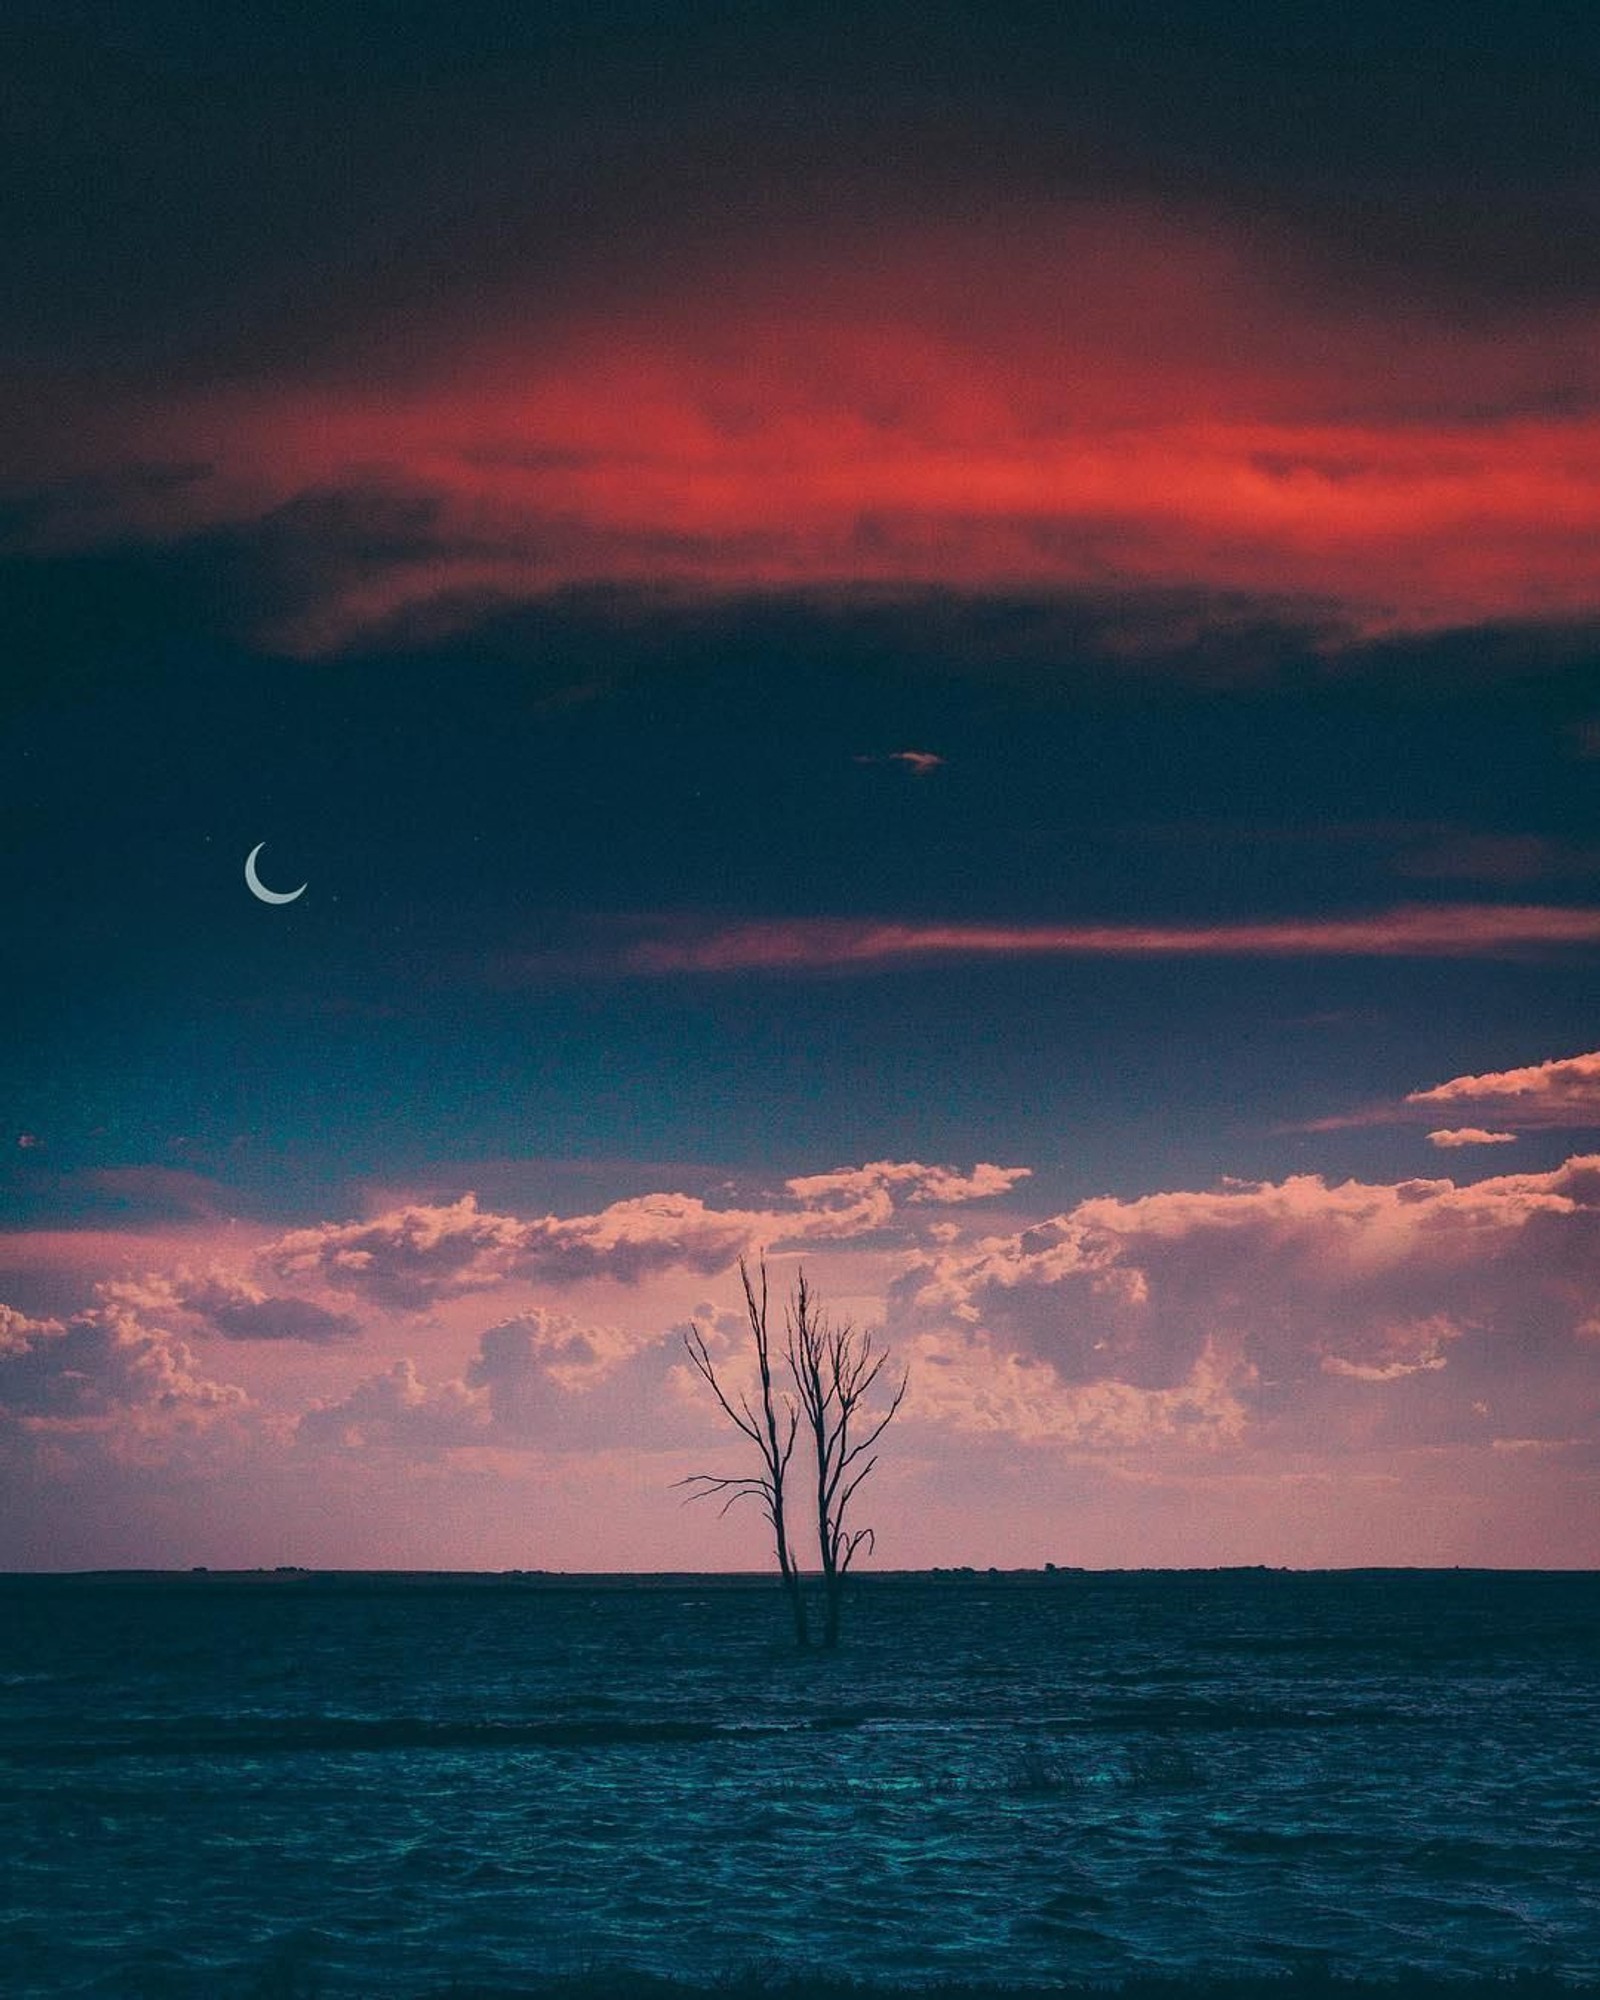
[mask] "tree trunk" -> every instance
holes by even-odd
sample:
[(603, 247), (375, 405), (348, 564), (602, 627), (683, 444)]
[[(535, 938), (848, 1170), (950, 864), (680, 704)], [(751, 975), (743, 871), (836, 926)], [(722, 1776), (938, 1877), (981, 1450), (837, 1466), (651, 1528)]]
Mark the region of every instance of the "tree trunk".
[(794, 1623), (796, 1644), (799, 1649), (809, 1649), (810, 1638), (803, 1589), (799, 1575), (791, 1565), (784, 1565), (781, 1580), (789, 1601)]

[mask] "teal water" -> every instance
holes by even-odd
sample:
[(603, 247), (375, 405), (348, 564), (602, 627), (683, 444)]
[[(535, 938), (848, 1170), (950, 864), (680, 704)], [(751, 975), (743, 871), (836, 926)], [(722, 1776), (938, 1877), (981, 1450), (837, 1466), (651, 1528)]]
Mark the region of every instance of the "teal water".
[(1285, 1970), (1311, 1961), (1359, 1975), (1545, 1970), (1600, 1977), (1600, 1576), (1471, 1572), (1061, 1574), (862, 1579), (837, 1656), (794, 1654), (776, 1590), (765, 1582), (275, 1576), (0, 1580), (0, 1983), (6, 1995), (221, 1992), (242, 1969), (286, 1961), (313, 1968), (330, 2000), (619, 1964), (699, 1978), (757, 1965), (902, 1981), (989, 1977), (1017, 1982)]

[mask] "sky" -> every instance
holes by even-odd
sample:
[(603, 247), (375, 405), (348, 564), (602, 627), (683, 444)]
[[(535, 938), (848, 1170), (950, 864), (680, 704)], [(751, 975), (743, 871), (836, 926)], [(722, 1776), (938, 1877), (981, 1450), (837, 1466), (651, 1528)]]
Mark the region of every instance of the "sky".
[(880, 1566), (1600, 1565), (1600, 36), (1588, 6), (1467, 6), (1428, 24), (1365, 5), (547, 4), (309, 6), (15, 0), (0, 27), (0, 83), (16, 166), (0, 191), (10, 277), (0, 297), (0, 827), (14, 891), (0, 996), (0, 1567), (760, 1568), (768, 1554), (755, 1512), (685, 1504), (682, 1479), (746, 1466), (684, 1351), (691, 1323), (732, 1383), (749, 1362), (738, 1261), (767, 1257), (776, 1309), (802, 1267), (827, 1309), (886, 1344), (910, 1386), (856, 1509)]

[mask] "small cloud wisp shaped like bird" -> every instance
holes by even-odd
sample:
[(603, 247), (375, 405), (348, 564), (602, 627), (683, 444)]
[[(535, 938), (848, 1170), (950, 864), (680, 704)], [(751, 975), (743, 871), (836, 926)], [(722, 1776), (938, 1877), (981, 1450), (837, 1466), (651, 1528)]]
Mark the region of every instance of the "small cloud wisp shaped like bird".
[(854, 761), (861, 764), (903, 763), (916, 777), (922, 777), (943, 766), (946, 760), (939, 754), (927, 751), (907, 749), (880, 756), (867, 754), (858, 755)]

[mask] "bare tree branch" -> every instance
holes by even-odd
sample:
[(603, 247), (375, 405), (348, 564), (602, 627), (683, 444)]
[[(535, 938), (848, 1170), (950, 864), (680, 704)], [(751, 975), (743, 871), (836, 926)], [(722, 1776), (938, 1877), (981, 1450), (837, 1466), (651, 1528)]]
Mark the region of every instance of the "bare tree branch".
[(758, 1417), (747, 1392), (739, 1391), (737, 1408), (723, 1387), (703, 1336), (692, 1322), (683, 1340), (690, 1357), (724, 1413), (739, 1432), (757, 1447), (763, 1470), (760, 1476), (695, 1475), (676, 1483), (697, 1489), (688, 1498), (725, 1494), (721, 1515), (743, 1498), (759, 1498), (772, 1532), (780, 1577), (791, 1607), (797, 1645), (805, 1647), (809, 1640), (803, 1592), (786, 1529), (785, 1482), (799, 1427), (799, 1410), (788, 1396), (782, 1398), (783, 1425), (772, 1379), (770, 1343), (767, 1324), (768, 1284), (764, 1258), (759, 1263), (759, 1298), (744, 1258), (739, 1267), (759, 1372), (761, 1413)]
[(720, 1385), (703, 1338), (692, 1321), (684, 1338), (691, 1359), (712, 1390), (720, 1406), (737, 1427), (757, 1443), (761, 1442), (753, 1416), (742, 1417), (730, 1404)]
[[(852, 1496), (877, 1465), (877, 1455), (867, 1456), (902, 1404), (910, 1379), (905, 1373), (886, 1409), (871, 1411), (866, 1402), (890, 1358), (869, 1333), (857, 1330), (848, 1320), (834, 1327), (818, 1308), (802, 1271), (787, 1318), (786, 1354), (811, 1436), (816, 1472), (816, 1526), (825, 1605), (824, 1645), (837, 1644), (844, 1578), (857, 1552), (875, 1546), (871, 1528), (848, 1528), (845, 1517)], [(852, 1438), (852, 1427), (858, 1418), (868, 1427), (864, 1436)]]
[(879, 1464), (874, 1448), (903, 1403), (910, 1377), (905, 1371), (886, 1406), (868, 1403), (891, 1357), (872, 1337), (846, 1321), (836, 1326), (820, 1311), (802, 1268), (786, 1316), (785, 1358), (796, 1393), (775, 1391), (767, 1320), (769, 1297), (765, 1260), (758, 1265), (759, 1293), (744, 1259), (739, 1265), (760, 1384), (759, 1413), (748, 1392), (725, 1390), (700, 1329), (692, 1324), (684, 1337), (689, 1355), (726, 1417), (760, 1454), (761, 1473), (746, 1475), (697, 1474), (676, 1483), (691, 1488), (690, 1498), (722, 1497), (721, 1515), (743, 1499), (759, 1499), (773, 1533), (780, 1576), (790, 1602), (798, 1645), (808, 1644), (804, 1591), (786, 1530), (786, 1479), (802, 1419), (812, 1444), (815, 1478), (814, 1505), (824, 1605), (824, 1645), (837, 1645), (844, 1580), (857, 1553), (876, 1546), (871, 1526), (848, 1527), (845, 1516), (855, 1493)]

